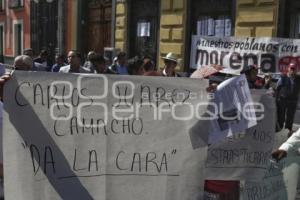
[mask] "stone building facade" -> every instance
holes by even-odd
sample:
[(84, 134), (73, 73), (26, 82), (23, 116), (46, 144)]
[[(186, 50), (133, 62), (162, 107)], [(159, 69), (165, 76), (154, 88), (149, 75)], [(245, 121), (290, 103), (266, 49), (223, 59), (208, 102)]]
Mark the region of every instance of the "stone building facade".
[[(295, 1), (289, 0), (223, 0), (223, 4), (231, 2), (232, 6), (229, 11), (232, 19), (232, 32), (231, 36), (238, 37), (245, 37), (249, 36), (254, 37), (298, 37), (296, 36), (292, 36), (286, 30), (288, 26), (286, 23), (288, 19), (282, 19), (290, 13), (289, 8), (300, 6)], [(193, 33), (193, 27), (191, 27), (194, 23), (193, 12), (195, 6), (199, 0), (161, 0), (159, 3), (159, 27), (157, 30), (157, 52), (154, 59), (157, 61), (157, 65), (162, 67), (162, 62), (161, 57), (166, 55), (169, 51), (175, 53), (182, 59), (177, 70), (182, 71), (189, 71), (189, 63), (191, 36)], [(129, 34), (129, 30), (132, 26), (129, 24), (130, 20), (130, 4), (134, 3), (134, 0), (116, 0), (115, 21), (115, 38), (114, 43), (115, 47), (125, 51), (129, 50), (129, 38), (134, 36)], [(204, 9), (197, 9), (204, 13), (209, 12)], [(217, 3), (222, 0), (214, 0)], [(205, 2), (214, 2), (212, 1), (201, 1)]]

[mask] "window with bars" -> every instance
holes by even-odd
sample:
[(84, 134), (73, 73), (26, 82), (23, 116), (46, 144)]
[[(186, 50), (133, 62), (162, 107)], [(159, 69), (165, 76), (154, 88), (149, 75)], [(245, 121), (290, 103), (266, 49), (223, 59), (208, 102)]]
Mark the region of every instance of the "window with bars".
[(17, 23), (15, 24), (14, 25), (14, 52), (15, 56), (20, 55), (22, 54), (23, 50), (23, 24), (21, 23)]
[[(191, 44), (192, 35), (210, 36), (221, 37), (232, 36), (234, 33), (235, 16), (236, 0), (189, 0), (189, 10), (191, 11), (189, 14), (189, 22), (188, 29), (192, 33), (188, 35), (186, 40), (188, 44), (185, 52), (187, 58), (190, 58)], [(185, 71), (191, 72), (195, 69), (190, 68), (190, 59), (185, 59)]]
[(195, 35), (212, 36), (221, 37), (228, 36), (232, 36), (234, 32), (234, 26), (235, 0), (193, 0), (191, 5), (192, 11), (192, 34)]

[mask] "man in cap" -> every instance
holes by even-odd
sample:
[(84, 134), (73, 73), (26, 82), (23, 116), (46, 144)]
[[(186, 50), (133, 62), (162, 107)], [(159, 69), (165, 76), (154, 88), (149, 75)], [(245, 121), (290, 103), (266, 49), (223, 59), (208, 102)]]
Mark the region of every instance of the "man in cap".
[(297, 74), (297, 68), (295, 63), (290, 63), (288, 69), (288, 71), (286, 75), (285, 74), (281, 76), (277, 83), (276, 88), (275, 94), (277, 106), (277, 118), (278, 128), (281, 130), (285, 124), (285, 128), (289, 130), (288, 138), (293, 132), (292, 128), (293, 126), (294, 116), (296, 111), (298, 100), (299, 93), (300, 89), (300, 78)]

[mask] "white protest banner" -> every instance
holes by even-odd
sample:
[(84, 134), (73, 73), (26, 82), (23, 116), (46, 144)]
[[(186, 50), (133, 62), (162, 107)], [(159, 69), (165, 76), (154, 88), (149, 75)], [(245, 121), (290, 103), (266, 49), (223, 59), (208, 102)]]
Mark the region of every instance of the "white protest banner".
[(212, 100), (213, 104), (209, 108), (210, 113), (217, 113), (216, 119), (211, 120), (212, 126), (211, 124), (208, 143), (212, 144), (216, 143), (225, 138), (241, 132), (256, 125), (257, 123), (255, 113), (254, 106), (247, 81), (245, 75), (241, 75), (227, 80), (218, 85), (217, 89), (214, 93), (214, 99)]
[(12, 78), (6, 85), (4, 95), (4, 147), (5, 199), (9, 200), (36, 199), (82, 199), (115, 200), (127, 199), (134, 200), (150, 200), (157, 199), (176, 200), (201, 198), (203, 191), (203, 169), (207, 150), (206, 143), (200, 138), (198, 133), (190, 128), (202, 121), (196, 117), (204, 114), (206, 107), (196, 104), (208, 101), (206, 93), (207, 81), (201, 80), (154, 77), (83, 75), (28, 72), (15, 72)]
[(267, 90), (253, 90), (251, 94), (254, 102), (258, 104), (254, 105), (256, 110), (257, 125), (248, 129), (240, 134), (227, 138), (221, 142), (209, 146), (205, 172), (206, 178), (208, 180), (258, 180), (263, 177), (269, 164), (271, 153), (274, 147), (275, 135), (274, 133), (275, 129), (275, 115), (276, 109), (274, 99), (271, 95), (265, 94)]
[(207, 37), (194, 35), (192, 39), (190, 64), (192, 68), (196, 69), (209, 64), (217, 64), (236, 71), (239, 72), (244, 68), (251, 64), (254, 64), (258, 66), (262, 72), (271, 72), (286, 71), (289, 63), (293, 62), (299, 64), (296, 66), (300, 68), (300, 54), (299, 50), (300, 40), (298, 39), (269, 38), (265, 37), (259, 38), (253, 38), (249, 37), (245, 38), (223, 37)]

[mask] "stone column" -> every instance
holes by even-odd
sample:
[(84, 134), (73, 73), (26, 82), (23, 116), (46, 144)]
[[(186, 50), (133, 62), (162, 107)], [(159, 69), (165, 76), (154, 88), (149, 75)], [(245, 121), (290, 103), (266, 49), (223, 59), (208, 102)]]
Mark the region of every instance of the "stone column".
[(159, 67), (163, 67), (163, 62), (160, 56), (165, 56), (168, 52), (172, 52), (176, 54), (180, 59), (179, 65), (177, 70), (183, 71), (184, 67), (182, 64), (184, 63), (184, 59), (189, 59), (184, 57), (184, 46), (185, 38), (186, 20), (187, 0), (161, 0), (161, 11), (160, 28), (159, 51), (158, 59)]
[(126, 4), (125, 0), (117, 0), (116, 5), (116, 11), (115, 16), (116, 14), (115, 23), (115, 48), (119, 48), (122, 51), (126, 50), (126, 45), (125, 47), (126, 40), (126, 36), (125, 32), (127, 31), (126, 18), (127, 18), (126, 13)]

